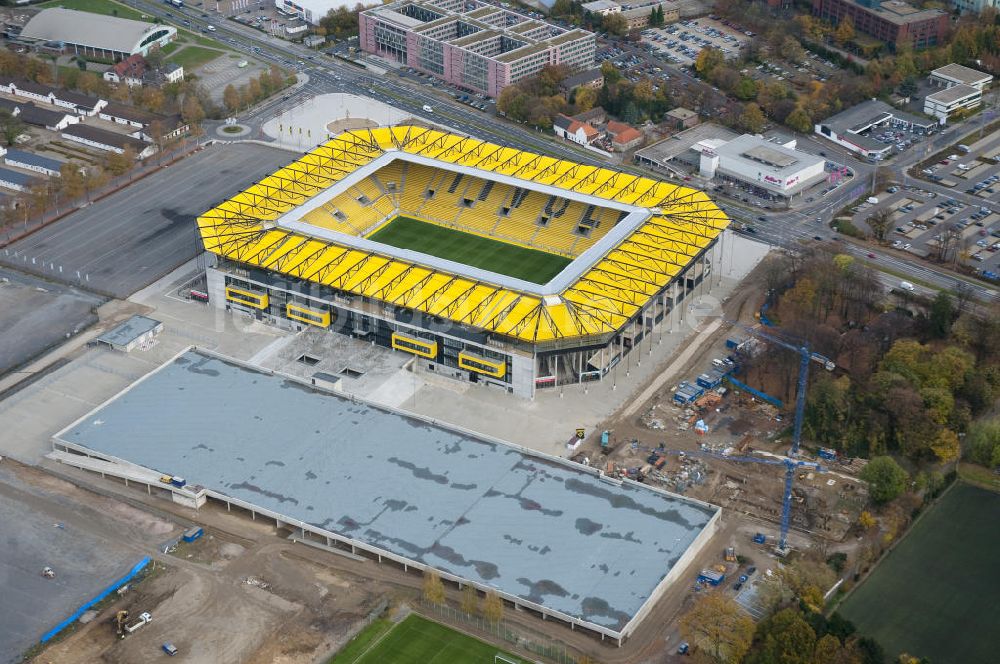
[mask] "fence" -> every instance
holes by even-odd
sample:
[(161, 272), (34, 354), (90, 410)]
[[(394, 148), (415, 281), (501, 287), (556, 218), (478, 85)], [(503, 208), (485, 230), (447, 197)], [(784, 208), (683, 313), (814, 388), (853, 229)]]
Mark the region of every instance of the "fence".
[(566, 645), (552, 639), (545, 641), (538, 635), (534, 635), (530, 638), (522, 634), (508, 621), (502, 620), (495, 623), (473, 614), (445, 605), (438, 605), (421, 599), (420, 606), (428, 612), (435, 613), (451, 622), (464, 624), (511, 644), (510, 651), (526, 651), (534, 655), (538, 655), (558, 664), (577, 664), (577, 659)]

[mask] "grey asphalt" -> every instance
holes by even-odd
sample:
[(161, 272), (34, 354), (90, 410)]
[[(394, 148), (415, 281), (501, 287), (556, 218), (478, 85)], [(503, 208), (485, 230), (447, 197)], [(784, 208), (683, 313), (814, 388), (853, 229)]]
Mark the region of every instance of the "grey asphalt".
[(49, 282), (10, 270), (0, 269), (0, 375), (27, 362), (48, 348), (64, 341), (67, 336), (83, 330), (98, 320), (93, 308), (104, 302), (103, 298), (63, 285)]
[(198, 215), (294, 159), (293, 153), (260, 145), (243, 143), (212, 145), (48, 226), (0, 252), (0, 263), (57, 280), (75, 283), (95, 292), (123, 299), (143, 288), (198, 254), (203, 249), (194, 223)]
[[(33, 489), (27, 487), (0, 464), (0, 522), (3, 526), (0, 544), (0, 664), (13, 664), (21, 661), (21, 654), (37, 642), (42, 635), (71, 615), (77, 608), (127, 573), (142, 558), (115, 541), (78, 528), (71, 519), (74, 508), (58, 504), (53, 497), (40, 498)], [(44, 566), (52, 567), (56, 575), (53, 579), (42, 578), (41, 571)]]
[(318, 392), (279, 376), (261, 373), (189, 350), (62, 434), (62, 440), (161, 472), (173, 474), (226, 495), (404, 557), (617, 632), (633, 619), (718, 509), (644, 487), (607, 481), (578, 465), (551, 460), (339, 396)]

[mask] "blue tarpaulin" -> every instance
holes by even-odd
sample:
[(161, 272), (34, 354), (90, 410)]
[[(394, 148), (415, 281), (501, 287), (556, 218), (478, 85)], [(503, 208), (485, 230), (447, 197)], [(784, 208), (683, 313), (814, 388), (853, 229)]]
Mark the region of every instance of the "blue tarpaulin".
[(142, 571), (151, 561), (150, 557), (145, 557), (124, 576), (113, 583), (103, 591), (80, 607), (66, 619), (41, 637), (40, 642), (46, 643), (71, 624), (77, 620), (86, 611), (101, 601), (111, 593), (127, 583)]
[(783, 408), (783, 403), (782, 401), (763, 392), (749, 386), (730, 375), (725, 378), (736, 387), (753, 395), (779, 408)]

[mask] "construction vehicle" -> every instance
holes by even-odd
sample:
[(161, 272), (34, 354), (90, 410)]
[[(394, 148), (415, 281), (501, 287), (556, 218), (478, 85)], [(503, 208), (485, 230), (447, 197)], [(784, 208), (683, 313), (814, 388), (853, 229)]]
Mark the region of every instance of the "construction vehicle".
[(767, 538), (763, 533), (756, 533), (753, 537), (753, 541), (754, 543), (763, 545), (766, 544)]
[(119, 610), (115, 616), (116, 635), (122, 640), (126, 635), (131, 634), (152, 621), (152, 617), (150, 613), (146, 612), (141, 613), (136, 620), (130, 623), (128, 619), (130, 614), (128, 610)]
[(735, 547), (726, 547), (725, 552), (724, 559), (728, 562), (737, 562), (737, 556), (736, 552)]

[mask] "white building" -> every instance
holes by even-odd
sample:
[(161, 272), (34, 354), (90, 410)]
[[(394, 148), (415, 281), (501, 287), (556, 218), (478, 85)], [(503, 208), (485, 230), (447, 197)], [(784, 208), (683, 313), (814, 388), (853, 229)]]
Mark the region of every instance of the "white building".
[(138, 53), (146, 56), (151, 49), (165, 46), (176, 38), (176, 28), (163, 24), (157, 24), (56, 7), (44, 9), (29, 20), (19, 35), (21, 39), (39, 42), (62, 42), (65, 46), (65, 50), (74, 54), (117, 61)]
[(933, 70), (929, 76), (929, 82), (933, 85), (948, 88), (958, 85), (967, 85), (982, 91), (989, 87), (993, 79), (992, 75), (967, 67), (958, 64), (952, 63)]
[(622, 13), (622, 6), (613, 0), (594, 0), (594, 1), (582, 4), (581, 7), (586, 11), (594, 14), (607, 15), (614, 13)]
[(982, 102), (982, 91), (969, 85), (958, 84), (925, 96), (923, 111), (925, 114), (934, 116), (946, 122), (954, 112), (961, 110), (978, 108)]
[(796, 140), (782, 142), (766, 139), (761, 136), (745, 134), (729, 141), (710, 139), (700, 141), (693, 148), (700, 153), (700, 173), (703, 177), (714, 178), (746, 186), (780, 199), (787, 200), (826, 178), (825, 159), (796, 150)]
[(600, 133), (592, 125), (561, 114), (554, 120), (553, 127), (554, 132), (558, 137), (575, 142), (582, 145), (588, 145), (600, 137)]
[(341, 7), (351, 8), (358, 3), (347, 0), (293, 0), (274, 0), (274, 5), (278, 11), (289, 16), (296, 16), (310, 24), (315, 25), (330, 12)]

